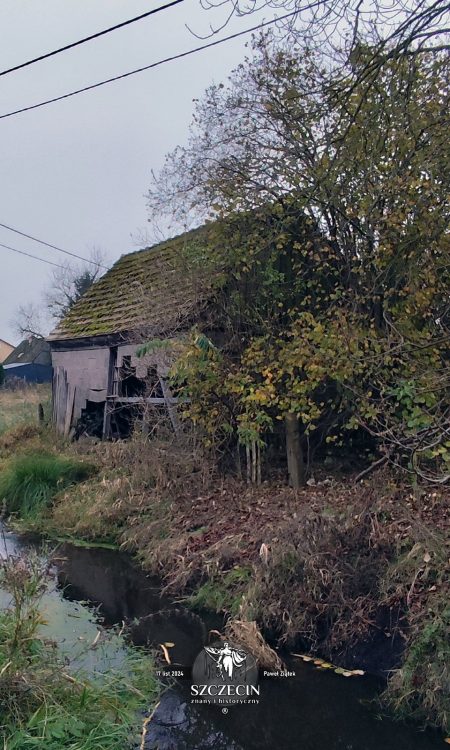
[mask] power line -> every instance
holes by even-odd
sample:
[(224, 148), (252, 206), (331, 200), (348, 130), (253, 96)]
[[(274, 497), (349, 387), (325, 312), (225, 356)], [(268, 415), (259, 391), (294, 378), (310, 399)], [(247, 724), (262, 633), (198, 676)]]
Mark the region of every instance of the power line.
[(65, 270), (65, 267), (61, 265), (45, 259), (39, 257), (29, 253), (7, 245), (0, 242), (0, 246), (9, 250), (31, 258), (42, 262), (55, 267)]
[(154, 63), (133, 70), (128, 72), (84, 87), (63, 95), (1, 115), (0, 120), (14, 116), (18, 114), (45, 106), (55, 102), (63, 100), (82, 93), (131, 76), (176, 60), (184, 58), (206, 49), (214, 47), (252, 32), (256, 31), (293, 16), (299, 12), (297, 10), (239, 32), (233, 34), (223, 38), (192, 49), (163, 59)]
[[(6, 224), (0, 223), (0, 227), (2, 227), (8, 230), (39, 243), (45, 246), (70, 256), (104, 269), (108, 271), (108, 267), (101, 264), (93, 260), (83, 257), (42, 240), (16, 229)], [(13, 249), (12, 247), (7, 249)]]
[(54, 56), (60, 53), (68, 50), (105, 35), (111, 32), (129, 25), (174, 6), (185, 0), (175, 0), (164, 5), (133, 18), (86, 37), (55, 50), (41, 55), (37, 57), (0, 72), (0, 77), (21, 69), (43, 60)]

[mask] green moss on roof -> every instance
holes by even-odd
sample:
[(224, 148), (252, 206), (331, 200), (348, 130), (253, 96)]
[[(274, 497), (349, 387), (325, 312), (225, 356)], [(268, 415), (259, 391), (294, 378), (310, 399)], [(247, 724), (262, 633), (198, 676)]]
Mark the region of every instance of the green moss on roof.
[(202, 227), (155, 246), (122, 256), (108, 272), (88, 290), (63, 319), (49, 336), (49, 340), (62, 340), (112, 334), (128, 331), (143, 326), (156, 333), (169, 331), (191, 316), (207, 293), (208, 277), (205, 266), (200, 274), (199, 256), (204, 256), (208, 243), (209, 227)]

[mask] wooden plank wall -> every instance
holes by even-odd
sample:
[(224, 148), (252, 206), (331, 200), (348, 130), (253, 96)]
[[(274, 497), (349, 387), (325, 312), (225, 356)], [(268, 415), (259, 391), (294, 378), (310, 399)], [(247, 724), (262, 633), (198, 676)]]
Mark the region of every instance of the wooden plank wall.
[(90, 347), (84, 349), (64, 351), (52, 351), (52, 358), (54, 370), (53, 387), (53, 422), (58, 432), (68, 435), (72, 426), (76, 423), (86, 405), (87, 399), (99, 403), (106, 400), (109, 358), (109, 347)]
[(53, 375), (52, 392), (52, 400), (53, 404), (52, 420), (57, 432), (64, 433), (65, 427), (66, 416), (68, 396), (68, 390), (67, 371), (62, 367), (55, 367)]

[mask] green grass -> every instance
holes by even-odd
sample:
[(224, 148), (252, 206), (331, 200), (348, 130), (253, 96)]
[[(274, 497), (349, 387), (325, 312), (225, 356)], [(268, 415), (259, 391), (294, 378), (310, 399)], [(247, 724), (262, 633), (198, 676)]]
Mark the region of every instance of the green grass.
[(12, 513), (18, 513), (21, 518), (29, 518), (35, 516), (45, 508), (59, 491), (72, 484), (85, 480), (95, 472), (93, 466), (75, 459), (58, 455), (41, 453), (20, 455), (9, 460), (0, 473), (0, 501), (5, 501), (7, 512)]
[(11, 604), (0, 615), (0, 733), (3, 750), (29, 750), (37, 748), (44, 750), (122, 750), (138, 747), (144, 713), (149, 711), (157, 700), (159, 689), (151, 656), (135, 648), (127, 647), (119, 633), (109, 636), (112, 648), (116, 644), (120, 657), (113, 668), (101, 669), (89, 674), (76, 666), (62, 646), (42, 637), (42, 603), (46, 590), (46, 568), (41, 559), (36, 557), (8, 558), (0, 562), (0, 584), (11, 596)]
[[(63, 663), (58, 663), (54, 648), (41, 645), (29, 659), (26, 669), (16, 670), (16, 678), (26, 686), (28, 693), (25, 700), (8, 685), (9, 693), (7, 699), (0, 702), (2, 716), (0, 728), (4, 737), (4, 750), (25, 750), (37, 748), (48, 750), (60, 750), (65, 747), (74, 750), (121, 750), (137, 747), (142, 721), (139, 714), (150, 709), (157, 699), (158, 689), (151, 657), (131, 649), (119, 668), (93, 680), (80, 674), (75, 677), (69, 674)], [(3, 688), (0, 683), (0, 701)]]
[(96, 540), (92, 541), (81, 539), (77, 537), (70, 535), (64, 536), (54, 536), (54, 541), (62, 543), (69, 542), (72, 546), (81, 548), (90, 549), (104, 549), (116, 551), (119, 551), (120, 547), (118, 543), (99, 541)]
[(449, 638), (450, 626), (450, 607), (447, 603), (441, 612), (429, 610), (427, 620), (408, 645), (404, 661), (400, 669), (395, 672), (388, 684), (384, 697), (387, 702), (394, 710), (395, 715), (400, 718), (413, 718), (424, 723), (429, 723), (441, 727), (445, 732), (450, 732), (450, 642)]
[(205, 609), (217, 612), (227, 612), (233, 616), (238, 614), (243, 595), (247, 589), (251, 576), (251, 569), (243, 566), (237, 566), (232, 569), (224, 573), (220, 576), (207, 581), (193, 594), (185, 600), (188, 605), (195, 609)]

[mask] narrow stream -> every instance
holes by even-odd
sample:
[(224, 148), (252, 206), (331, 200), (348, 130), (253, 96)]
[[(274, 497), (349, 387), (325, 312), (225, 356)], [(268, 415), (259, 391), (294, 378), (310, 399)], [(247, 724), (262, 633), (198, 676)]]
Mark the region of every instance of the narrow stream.
[[(369, 676), (346, 678), (329, 671), (315, 669), (312, 664), (294, 658), (288, 662), (288, 668), (295, 671), (295, 678), (269, 678), (261, 681), (260, 704), (232, 707), (225, 714), (218, 706), (196, 706), (190, 704), (190, 680), (182, 679), (164, 693), (147, 731), (146, 748), (156, 750), (351, 750), (430, 750), (444, 747), (442, 735), (431, 731), (421, 732), (412, 726), (394, 722), (382, 715), (375, 699), (382, 686), (380, 681)], [(171, 654), (174, 663), (190, 666), (203, 645), (206, 632), (211, 628), (220, 628), (221, 620), (207, 616), (194, 617), (180, 605), (160, 595), (157, 583), (148, 577), (127, 555), (106, 549), (79, 547), (63, 543), (54, 557), (55, 585), (44, 597), (43, 604), (47, 621), (46, 629), (71, 655), (76, 654), (79, 665), (89, 670), (106, 668), (120, 661), (120, 646), (100, 656), (96, 650), (87, 650), (82, 644), (91, 643), (97, 632), (98, 621), (106, 626), (143, 618), (131, 631), (135, 644), (174, 642)], [(0, 556), (18, 553), (32, 544), (7, 531), (0, 543)], [(8, 596), (0, 590), (0, 607), (6, 606)]]

